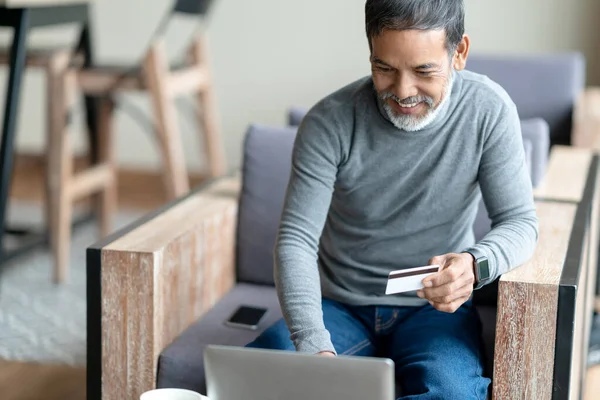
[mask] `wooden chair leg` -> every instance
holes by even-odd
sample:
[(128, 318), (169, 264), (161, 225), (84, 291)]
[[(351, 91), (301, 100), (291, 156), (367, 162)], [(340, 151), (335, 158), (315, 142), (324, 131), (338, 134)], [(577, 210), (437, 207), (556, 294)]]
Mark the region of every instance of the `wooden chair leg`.
[[(45, 190), (46, 194), (45, 211), (45, 217), (48, 228), (50, 247), (52, 252), (54, 264), (53, 280), (57, 283), (63, 282), (66, 278), (68, 259), (68, 237), (70, 233), (70, 224), (64, 227), (66, 217), (70, 223), (70, 209), (68, 205), (67, 187), (69, 171), (72, 167), (72, 161), (69, 155), (69, 138), (65, 136), (66, 110), (63, 98), (65, 73), (68, 67), (70, 56), (69, 51), (56, 53), (50, 61), (46, 69), (47, 89), (47, 145)], [(67, 237), (67, 247), (65, 248), (65, 237)]]
[(156, 115), (156, 124), (160, 149), (164, 163), (165, 173), (165, 181), (168, 200), (173, 200), (189, 191), (189, 180), (185, 163), (182, 140), (177, 124), (177, 114), (174, 102), (169, 93), (168, 86), (169, 66), (163, 42), (157, 42), (148, 53), (144, 66), (144, 72)]
[(57, 85), (56, 95), (54, 99), (54, 118), (48, 145), (48, 171), (49, 201), (51, 220), (50, 234), (52, 238), (51, 245), (54, 261), (54, 282), (59, 283), (66, 281), (68, 275), (72, 214), (72, 207), (71, 182), (73, 174), (73, 157), (67, 115), (72, 106), (74, 95), (74, 74), (63, 71), (60, 80), (60, 85)]
[(99, 163), (106, 165), (110, 168), (112, 179), (107, 183), (98, 196), (98, 211), (100, 234), (103, 238), (112, 232), (112, 219), (117, 210), (117, 188), (116, 167), (114, 159), (113, 138), (113, 118), (114, 104), (112, 100), (103, 100), (100, 105), (99, 116)]
[(191, 58), (196, 65), (201, 65), (208, 75), (207, 84), (198, 94), (199, 110), (199, 124), (202, 128), (203, 143), (208, 164), (208, 169), (210, 177), (217, 177), (226, 173), (226, 163), (222, 143), (221, 131), (218, 119), (218, 113), (209, 59), (208, 43), (205, 36), (199, 36), (195, 41), (191, 51)]

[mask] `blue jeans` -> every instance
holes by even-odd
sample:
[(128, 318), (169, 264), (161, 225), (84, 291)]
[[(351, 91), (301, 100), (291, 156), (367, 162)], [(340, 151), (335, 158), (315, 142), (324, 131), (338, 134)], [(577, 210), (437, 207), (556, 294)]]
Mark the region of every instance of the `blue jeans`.
[[(469, 300), (453, 314), (438, 311), (429, 304), (420, 307), (350, 306), (325, 298), (322, 303), (325, 327), (330, 333), (333, 344), (337, 352), (342, 355), (388, 357), (394, 361), (396, 369), (396, 380), (401, 385), (402, 400), (419, 400), (438, 399), (453, 400), (486, 399), (491, 380), (483, 375), (483, 352), (480, 334), (480, 320)], [(254, 341), (246, 346), (258, 348), (295, 351), (287, 326), (283, 319), (266, 330)]]

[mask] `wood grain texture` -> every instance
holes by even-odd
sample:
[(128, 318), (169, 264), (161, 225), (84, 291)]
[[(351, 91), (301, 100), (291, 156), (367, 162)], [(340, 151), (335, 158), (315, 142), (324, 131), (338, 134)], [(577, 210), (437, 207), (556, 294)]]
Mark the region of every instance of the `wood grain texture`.
[(565, 146), (554, 146), (549, 159), (548, 169), (544, 178), (534, 191), (534, 196), (539, 199), (546, 199), (558, 201), (570, 201), (577, 202), (581, 201), (588, 173), (589, 168), (593, 155), (593, 151), (588, 149)]
[(500, 281), (523, 283), (537, 285), (558, 285), (559, 283), (568, 246), (573, 223), (578, 206), (574, 204), (543, 202), (537, 202), (536, 204), (539, 221), (539, 238), (538, 243), (531, 258), (521, 266), (503, 275)]
[(191, 324), (208, 310), (233, 287), (235, 279), (235, 263), (234, 248), (239, 180), (235, 178), (220, 181), (204, 190), (190, 196), (106, 247), (102, 251), (102, 400), (137, 400), (142, 392), (155, 387), (156, 368), (159, 353)]
[(498, 308), (494, 362), (493, 394), (495, 399), (550, 399), (552, 389), (558, 296), (558, 287), (576, 211), (576, 205), (561, 203), (537, 203), (539, 222), (539, 242), (530, 261), (502, 276), (499, 283)]
[(572, 146), (600, 150), (600, 88), (594, 87), (587, 89), (578, 97), (573, 115)]

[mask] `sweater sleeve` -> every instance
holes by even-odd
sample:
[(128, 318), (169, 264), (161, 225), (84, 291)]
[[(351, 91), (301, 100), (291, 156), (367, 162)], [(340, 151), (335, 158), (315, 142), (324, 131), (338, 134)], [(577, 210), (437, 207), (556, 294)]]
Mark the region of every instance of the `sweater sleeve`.
[(338, 168), (341, 157), (341, 148), (339, 136), (335, 131), (339, 131), (339, 125), (333, 122), (330, 114), (326, 119), (322, 113), (311, 110), (299, 128), (293, 149), (291, 173), (287, 189), (274, 252), (275, 269), (274, 276), (278, 295), (284, 317), (291, 334), (292, 340), (298, 352), (315, 353), (322, 351), (335, 351), (329, 333), (324, 326), (318, 263), (318, 245), (330, 205)]
[(468, 251), (476, 257), (484, 256), (488, 258), (491, 277), (490, 282), (527, 261), (532, 255), (538, 240), (538, 223), (531, 180), (526, 164), (519, 117), (515, 105), (511, 104), (503, 114), (498, 123), (494, 126), (484, 142), (478, 177), (482, 195), (492, 223), (490, 232)]

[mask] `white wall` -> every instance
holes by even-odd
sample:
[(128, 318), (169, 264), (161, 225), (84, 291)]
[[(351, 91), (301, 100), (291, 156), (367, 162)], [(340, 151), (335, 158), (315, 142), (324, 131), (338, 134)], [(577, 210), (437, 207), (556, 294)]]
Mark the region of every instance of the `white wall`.
[[(369, 72), (367, 43), (364, 34), (364, 0), (307, 0), (295, 2), (276, 0), (215, 0), (208, 27), (226, 153), (231, 167), (238, 167), (243, 133), (249, 123), (284, 124), (286, 109), (292, 104), (309, 106), (326, 94)], [(594, 28), (600, 21), (600, 2), (596, 0), (507, 0), (500, 2), (467, 0), (467, 28), (472, 40), (473, 52), (543, 52), (581, 49), (589, 57), (589, 83), (600, 84), (600, 29)], [(120, 60), (127, 63), (137, 62), (143, 54), (148, 38), (170, 2), (159, 0), (140, 0), (97, 0), (95, 11), (95, 41), (98, 61)], [(43, 74), (38, 71), (28, 71), (23, 92), (17, 144), (19, 149), (42, 151), (44, 143), (45, 111), (45, 90)], [(143, 130), (126, 114), (120, 112), (117, 117), (117, 153), (120, 164), (131, 167), (160, 168), (160, 163), (151, 133)], [(191, 169), (197, 170), (203, 167), (200, 148), (193, 124), (184, 107), (181, 120), (187, 161)], [(188, 20), (172, 26), (167, 37), (171, 55), (180, 54), (194, 25)], [(53, 29), (36, 32), (31, 38), (30, 43), (70, 43), (76, 36), (76, 30), (69, 28)], [(145, 96), (126, 97), (147, 114), (151, 111)], [(0, 73), (1, 107), (3, 107), (6, 73), (4, 67)], [(83, 133), (79, 128), (76, 143), (81, 149), (84, 145)], [(7, 43), (10, 35), (2, 33), (0, 40)], [(79, 117), (77, 127), (83, 126)]]

